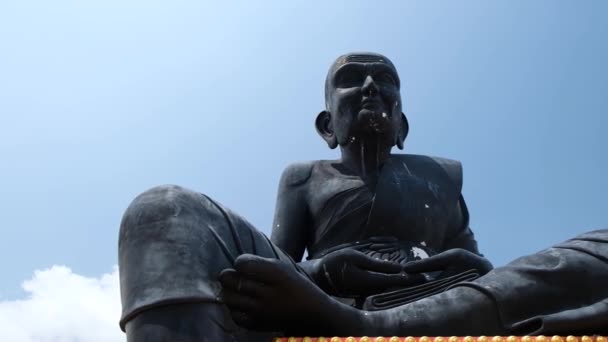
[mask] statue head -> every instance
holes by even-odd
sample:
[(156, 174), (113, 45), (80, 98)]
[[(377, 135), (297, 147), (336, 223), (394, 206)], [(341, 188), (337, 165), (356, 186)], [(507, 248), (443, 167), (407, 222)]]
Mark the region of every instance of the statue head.
[(345, 146), (357, 141), (374, 140), (391, 147), (397, 145), (401, 150), (409, 129), (407, 120), (402, 112), (402, 106), (400, 94), (400, 82), (398, 74), (392, 62), (384, 56), (379, 54), (366, 52), (346, 54), (337, 58), (330, 68), (326, 78), (325, 87), (325, 99), (326, 109), (319, 114), (316, 120), (316, 130), (332, 149), (338, 146)]

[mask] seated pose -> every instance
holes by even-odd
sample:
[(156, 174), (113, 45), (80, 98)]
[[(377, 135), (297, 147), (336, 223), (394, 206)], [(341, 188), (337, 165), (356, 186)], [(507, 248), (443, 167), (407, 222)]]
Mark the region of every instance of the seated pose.
[[(238, 215), (206, 196), (177, 186), (158, 186), (139, 195), (128, 208), (121, 223), (119, 242), (120, 283), (123, 308), (121, 328), (126, 331), (128, 341), (265, 341), (276, 335), (448, 335), (606, 333), (608, 327), (608, 229), (591, 232), (496, 269), (479, 253), (474, 236), (468, 225), (468, 211), (461, 193), (462, 173), (460, 163), (449, 159), (389, 153), (395, 144), (401, 150), (409, 128), (401, 109), (400, 82), (396, 69), (385, 56), (369, 53), (354, 53), (339, 57), (330, 69), (325, 84), (326, 109), (316, 117), (316, 130), (331, 148), (340, 147), (341, 159), (333, 161), (318, 161), (288, 166), (281, 177), (271, 241)], [(301, 261), (306, 249), (309, 258)]]

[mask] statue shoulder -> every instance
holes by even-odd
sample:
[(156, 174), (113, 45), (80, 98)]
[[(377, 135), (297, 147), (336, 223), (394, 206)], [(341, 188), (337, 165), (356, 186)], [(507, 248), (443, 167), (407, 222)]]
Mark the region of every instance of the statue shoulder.
[(442, 170), (443, 172), (457, 188), (460, 192), (462, 190), (463, 180), (463, 174), (462, 163), (456, 160), (445, 158), (432, 156), (409, 154), (398, 155), (400, 159), (403, 160), (408, 167), (412, 167), (422, 171), (425, 174), (434, 174), (433, 170)]
[(291, 164), (286, 167), (283, 172), (281, 178), (280, 186), (284, 186), (295, 187), (301, 185), (307, 182), (310, 178), (314, 167), (317, 162), (315, 161), (309, 161), (307, 162), (300, 162)]

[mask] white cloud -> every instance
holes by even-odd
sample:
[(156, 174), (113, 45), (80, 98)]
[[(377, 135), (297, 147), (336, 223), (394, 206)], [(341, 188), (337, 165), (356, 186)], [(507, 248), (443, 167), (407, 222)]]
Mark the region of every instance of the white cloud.
[(111, 273), (104, 274), (97, 278), (85, 277), (74, 273), (68, 268), (64, 266), (54, 266), (50, 268), (35, 272), (33, 277), (22, 284), (23, 289), (28, 293), (27, 299), (17, 300), (0, 301), (0, 341), (25, 342), (123, 342), (127, 339), (119, 328), (118, 323), (121, 308), (120, 303), (118, 272), (117, 266)]

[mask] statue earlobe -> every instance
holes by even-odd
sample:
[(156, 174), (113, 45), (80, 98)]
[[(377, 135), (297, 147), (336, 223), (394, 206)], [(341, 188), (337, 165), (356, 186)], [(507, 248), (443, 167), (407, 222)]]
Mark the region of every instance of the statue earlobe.
[(403, 150), (404, 146), (404, 142), (408, 134), (409, 130), (409, 124), (406, 117), (404, 113), (401, 113), (401, 123), (400, 128), (398, 134), (396, 138), (396, 144), (399, 149)]
[(333, 129), (331, 121), (331, 114), (327, 111), (321, 111), (318, 115), (315, 121), (315, 126), (318, 133), (326, 142), (331, 149), (335, 149), (338, 145), (337, 138)]

